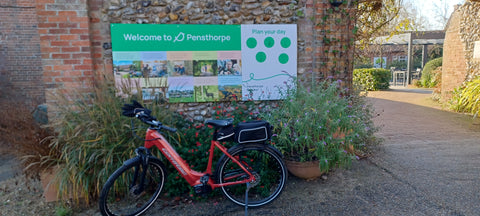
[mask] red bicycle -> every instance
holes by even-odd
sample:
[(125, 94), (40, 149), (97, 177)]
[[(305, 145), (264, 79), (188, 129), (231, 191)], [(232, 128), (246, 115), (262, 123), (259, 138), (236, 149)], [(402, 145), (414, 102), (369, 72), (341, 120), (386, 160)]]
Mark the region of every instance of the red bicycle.
[[(167, 174), (165, 166), (161, 161), (150, 153), (150, 149), (155, 146), (177, 170), (180, 174), (194, 189), (197, 194), (203, 194), (211, 192), (214, 188), (219, 188), (228, 199), (237, 204), (246, 207), (258, 207), (269, 203), (279, 196), (284, 188), (287, 178), (287, 171), (280, 152), (266, 142), (271, 136), (271, 127), (268, 122), (262, 121), (245, 122), (233, 127), (232, 120), (209, 120), (205, 122), (215, 128), (209, 151), (208, 165), (205, 172), (199, 172), (191, 169), (187, 162), (182, 159), (160, 132), (164, 130), (176, 133), (176, 129), (165, 126), (154, 117), (150, 115), (150, 111), (134, 100), (132, 104), (126, 104), (123, 108), (123, 115), (137, 118), (148, 125), (144, 146), (136, 149), (136, 157), (129, 159), (109, 177), (100, 194), (99, 207), (102, 215), (112, 216), (121, 215), (140, 215), (146, 212), (155, 202), (161, 193), (165, 183)], [(214, 174), (212, 170), (213, 156), (216, 147), (223, 153), (218, 162)], [(238, 144), (228, 149), (222, 145), (220, 141), (234, 141)]]

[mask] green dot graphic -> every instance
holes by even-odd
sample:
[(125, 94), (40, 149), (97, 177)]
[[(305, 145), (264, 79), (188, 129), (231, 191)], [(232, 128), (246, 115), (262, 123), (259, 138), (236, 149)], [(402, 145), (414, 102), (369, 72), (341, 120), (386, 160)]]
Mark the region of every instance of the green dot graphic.
[(264, 43), (265, 47), (270, 48), (274, 46), (274, 42), (275, 43), (273, 38), (271, 37), (267, 37), (266, 39), (265, 37)]
[(246, 42), (247, 46), (247, 47), (252, 49), (256, 47), (257, 45), (257, 40), (255, 38), (251, 37), (249, 38), (248, 38)]
[(260, 63), (264, 62), (266, 59), (266, 54), (263, 52), (258, 52), (256, 55), (256, 60)]
[(284, 48), (286, 48), (290, 47), (291, 43), (291, 41), (288, 37), (284, 37), (283, 39), (282, 37), (280, 44), (281, 42), (281, 46)]
[(278, 59), (281, 64), (286, 64), (289, 60), (289, 56), (287, 54), (283, 53), (281, 54), (280, 54)]

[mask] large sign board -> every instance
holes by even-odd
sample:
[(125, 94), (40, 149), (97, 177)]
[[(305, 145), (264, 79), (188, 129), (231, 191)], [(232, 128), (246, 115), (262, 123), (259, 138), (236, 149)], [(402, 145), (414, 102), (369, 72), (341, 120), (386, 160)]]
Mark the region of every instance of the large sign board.
[(297, 74), (297, 38), (296, 25), (291, 24), (281, 25), (208, 25), (144, 24), (111, 24), (112, 51), (114, 71), (117, 85), (132, 81), (142, 89), (144, 100), (151, 100), (164, 94), (172, 102), (198, 102), (236, 100), (272, 100), (281, 99), (287, 86), (294, 86), (292, 82)]

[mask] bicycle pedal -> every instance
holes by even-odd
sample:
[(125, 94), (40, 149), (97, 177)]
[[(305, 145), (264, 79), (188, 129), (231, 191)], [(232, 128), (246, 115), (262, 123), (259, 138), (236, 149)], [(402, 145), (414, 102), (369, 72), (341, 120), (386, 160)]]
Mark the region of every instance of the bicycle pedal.
[(211, 192), (212, 190), (211, 186), (210, 186), (207, 184), (197, 184), (199, 185), (195, 185), (194, 188), (195, 193), (201, 195), (205, 195)]

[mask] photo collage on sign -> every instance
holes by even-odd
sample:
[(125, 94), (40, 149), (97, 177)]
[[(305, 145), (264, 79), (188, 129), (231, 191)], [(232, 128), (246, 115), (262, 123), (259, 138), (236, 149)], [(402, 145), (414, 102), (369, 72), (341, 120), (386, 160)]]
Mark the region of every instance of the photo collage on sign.
[(240, 51), (170, 51), (166, 52), (116, 52), (113, 64), (116, 83), (125, 85), (127, 80), (131, 83), (127, 84), (135, 88), (131, 89), (135, 94), (137, 89), (141, 89), (143, 100), (157, 100), (161, 98), (168, 98), (169, 102), (198, 102), (221, 101), (241, 100), (242, 81), (241, 70), (241, 55)]

